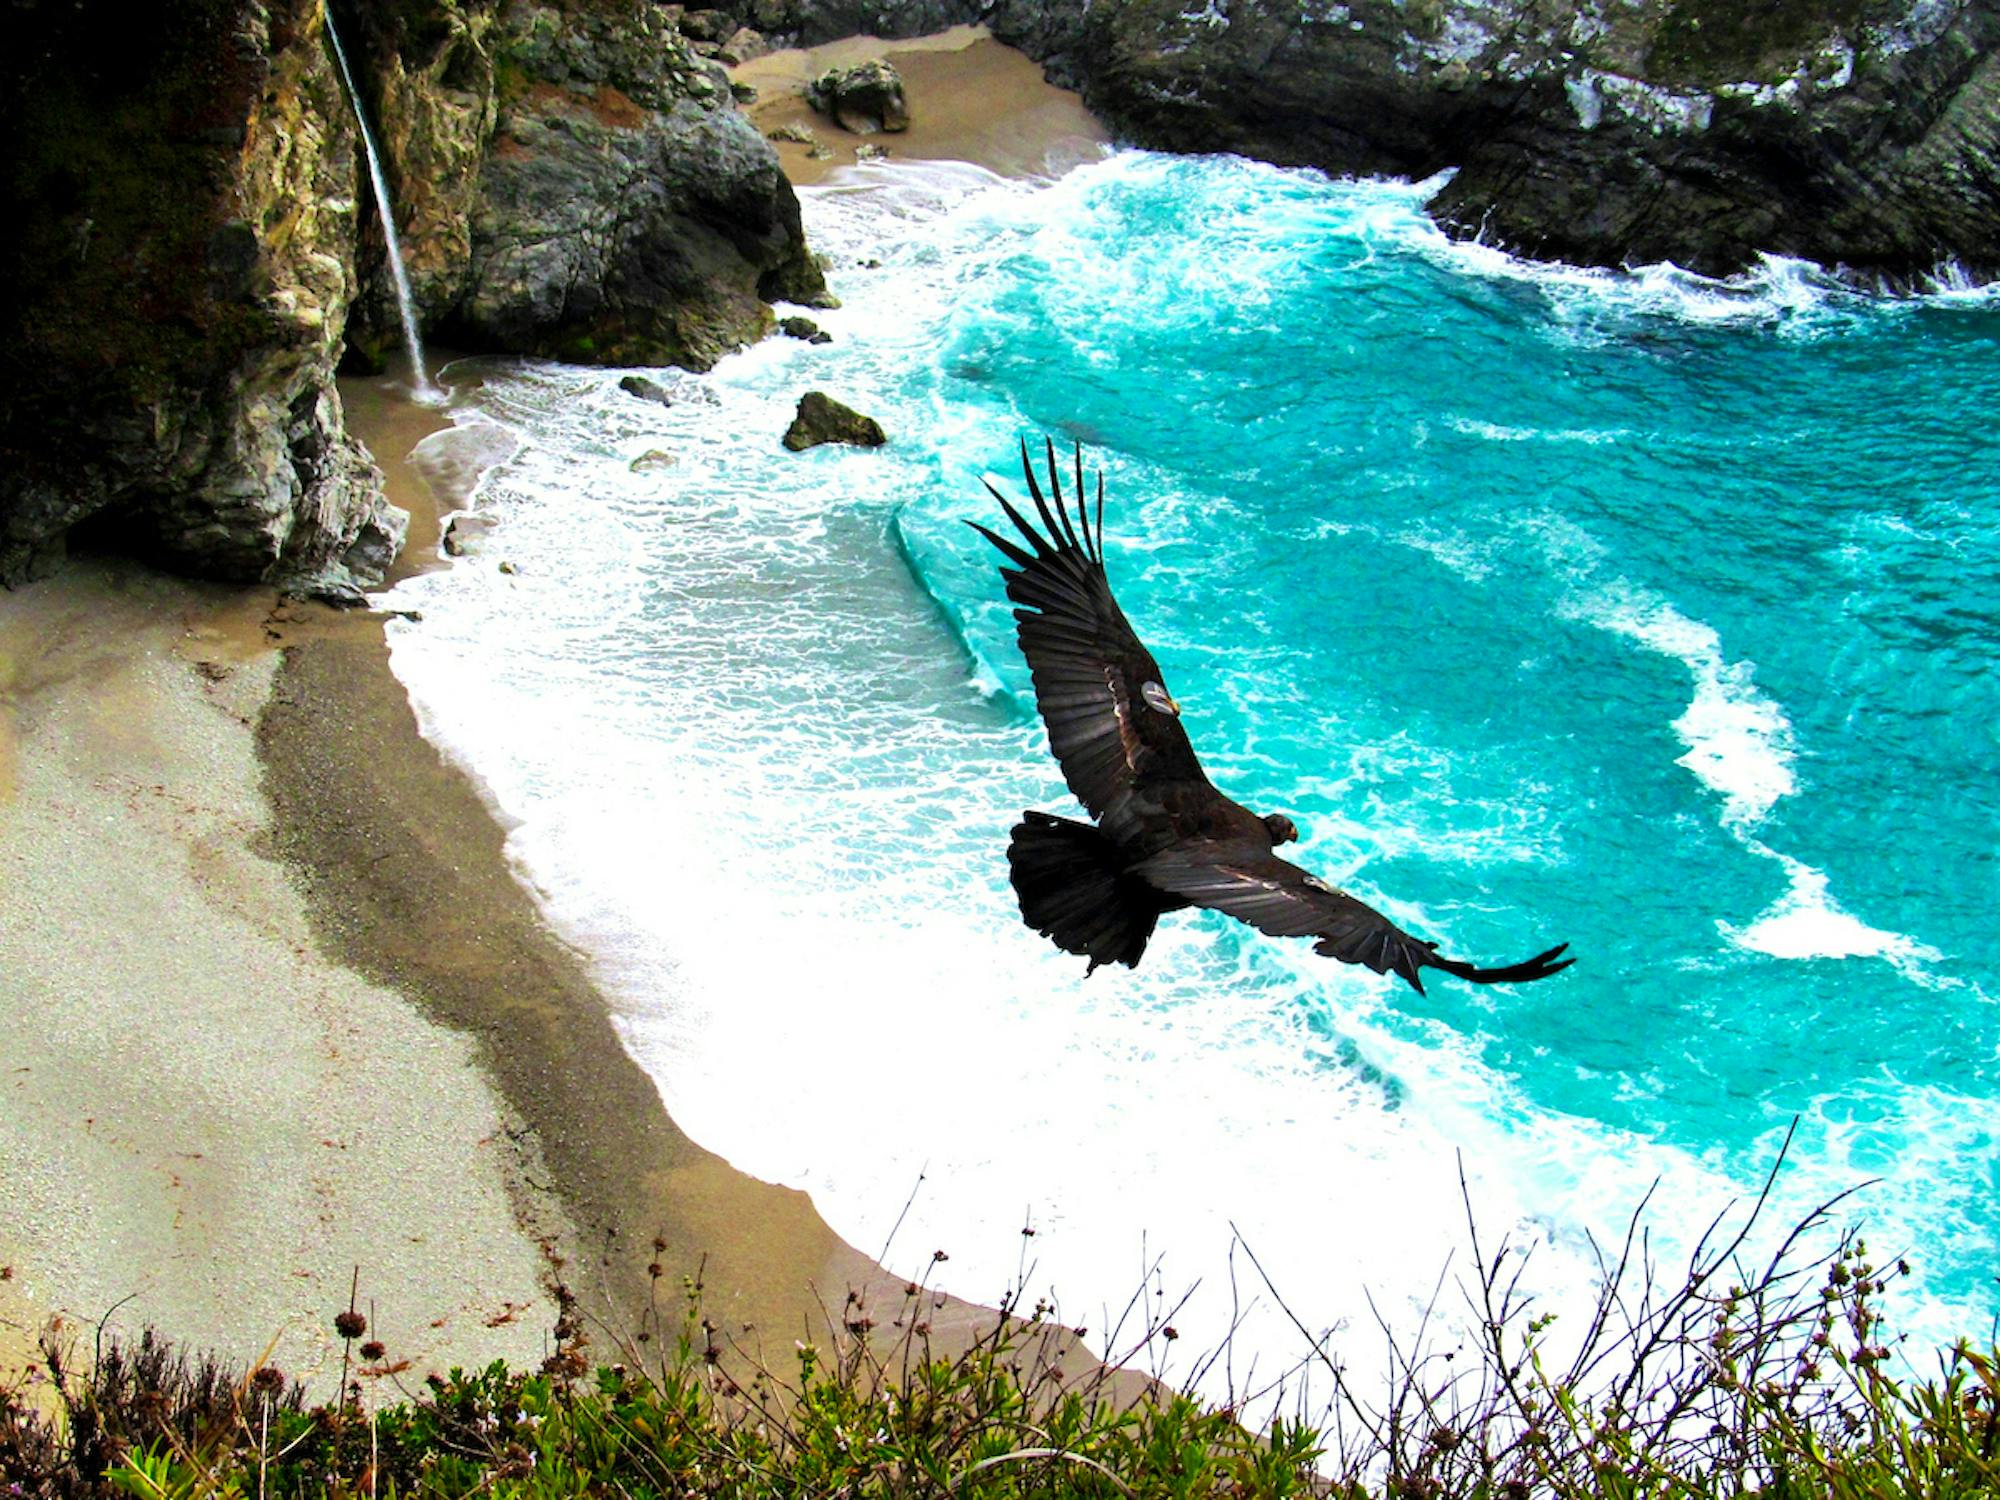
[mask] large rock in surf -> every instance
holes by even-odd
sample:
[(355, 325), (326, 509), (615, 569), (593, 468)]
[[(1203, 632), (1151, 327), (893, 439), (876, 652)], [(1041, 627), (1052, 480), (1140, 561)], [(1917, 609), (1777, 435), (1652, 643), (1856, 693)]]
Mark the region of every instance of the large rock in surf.
[(819, 391), (811, 391), (801, 397), (793, 421), (782, 439), (784, 447), (795, 452), (829, 443), (878, 448), (887, 442), (886, 434), (877, 421), (848, 407)]
[(0, 129), (8, 141), (0, 346), (7, 364), (0, 403), (0, 582), (15, 583), (53, 568), (73, 527), (87, 527), (97, 541), (203, 577), (264, 581), (351, 598), (379, 577), (402, 537), (407, 518), (383, 502), (380, 472), (345, 432), (332, 377), (354, 284), (356, 134), (320, 31), (318, 0), (211, 4), (128, 8), (111, 28), (88, 7), (17, 5), (0, 65)]

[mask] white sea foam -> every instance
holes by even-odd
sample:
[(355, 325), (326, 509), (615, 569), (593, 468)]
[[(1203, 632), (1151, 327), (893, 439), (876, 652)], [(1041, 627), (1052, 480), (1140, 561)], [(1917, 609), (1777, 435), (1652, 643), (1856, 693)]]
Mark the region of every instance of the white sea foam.
[(1631, 639), (1686, 666), (1695, 687), (1692, 701), (1673, 726), (1688, 750), (1676, 761), (1723, 798), (1722, 821), (1734, 831), (1745, 832), (1762, 822), (1780, 800), (1797, 790), (1792, 768), (1795, 757), (1790, 722), (1780, 706), (1757, 689), (1752, 664), (1725, 658), (1717, 631), (1680, 613), (1670, 603), (1621, 582), (1571, 603), (1570, 610), (1597, 627)]
[(1614, 443), (1631, 438), (1632, 434), (1624, 429), (1577, 429), (1547, 430), (1509, 426), (1461, 416), (1450, 416), (1445, 419), (1452, 430), (1498, 442), (1529, 442), (1578, 443), (1595, 446)]
[(1785, 959), (1870, 957), (1886, 960), (1911, 981), (1933, 988), (1957, 987), (1963, 981), (1935, 974), (1929, 966), (1942, 961), (1943, 953), (1904, 935), (1870, 927), (1839, 907), (1828, 894), (1828, 876), (1753, 839), (1747, 846), (1782, 865), (1790, 883), (1786, 893), (1754, 922), (1740, 928), (1719, 920), (1718, 929), (1746, 949)]
[(1812, 339), (1858, 331), (1901, 308), (1942, 307), (1989, 308), (2000, 299), (2000, 282), (1976, 283), (1957, 263), (1943, 262), (1902, 299), (1888, 299), (1838, 271), (1798, 258), (1764, 252), (1744, 272), (1722, 277), (1707, 276), (1668, 262), (1615, 268), (1578, 266), (1529, 258), (1474, 237), (1454, 239), (1424, 214), (1423, 207), (1451, 178), (1448, 172), (1413, 183), (1384, 179), (1372, 184), (1350, 222), (1373, 245), (1415, 253), (1463, 274), (1530, 287), (1546, 302), (1553, 330), (1586, 344), (1623, 338), (1657, 320), (1690, 327), (1765, 328), (1787, 338)]
[(1557, 604), (1559, 613), (1633, 641), (1686, 667), (1694, 695), (1673, 726), (1686, 751), (1675, 761), (1721, 797), (1720, 823), (1746, 851), (1777, 863), (1786, 873), (1787, 891), (1759, 918), (1741, 925), (1718, 920), (1718, 931), (1741, 948), (1784, 959), (1878, 958), (1888, 962), (1905, 977), (1930, 988), (1953, 983), (1928, 969), (1944, 955), (1914, 938), (1870, 927), (1844, 910), (1829, 896), (1827, 874), (1771, 847), (1758, 833), (1779, 803), (1799, 790), (1793, 768), (1797, 754), (1791, 722), (1780, 704), (1757, 688), (1753, 663), (1728, 658), (1717, 630), (1682, 613), (1664, 598), (1621, 578), (1602, 579), (1602, 548), (1582, 545), (1577, 527), (1543, 517), (1532, 525), (1547, 556), (1571, 577), (1571, 592)]
[[(806, 1189), (838, 1232), (872, 1253), (923, 1178), (889, 1264), (916, 1270), (943, 1246), (952, 1290), (991, 1299), (1017, 1278), (1024, 1216), (1033, 1223), (1031, 1292), (1050, 1287), (1095, 1339), (1140, 1281), (1145, 1253), (1166, 1253), (1165, 1285), (1204, 1284), (1177, 1321), (1185, 1351), (1213, 1344), (1232, 1321), (1230, 1243), (1239, 1230), (1311, 1329), (1335, 1328), (1358, 1375), (1378, 1357), (1371, 1306), (1412, 1329), (1448, 1262), (1464, 1270), (1459, 1156), (1481, 1230), (1538, 1247), (1534, 1282), (1555, 1309), (1587, 1300), (1592, 1234), (1614, 1233), (1653, 1180), (1663, 1254), (1743, 1187), (1742, 1168), (1541, 1106), (1484, 1060), (1484, 1039), (1405, 1012), (1383, 982), (1282, 946), (1235, 940), (1221, 920), (1191, 913), (1164, 927), (1143, 969), (1089, 980), (1015, 919), (1000, 851), (1017, 810), (1061, 799), (1037, 729), (988, 662), (967, 658), (953, 604), (897, 556), (898, 507), (942, 487), (965, 489), (1027, 423), (1011, 411), (956, 404), (929, 379), (958, 310), (1008, 258), (1031, 253), (1078, 306), (1125, 296), (1092, 280), (1086, 221), (1125, 175), (1196, 169), (1128, 155), (1038, 188), (968, 173), (871, 170), (804, 197), (815, 243), (833, 256), (843, 307), (824, 315), (835, 344), (765, 343), (696, 383), (712, 397), (661, 407), (624, 396), (609, 373), (530, 365), (487, 380), (478, 411), (520, 443), (479, 497), (498, 523), (485, 553), (401, 584), (389, 602), (424, 617), (392, 628), (395, 661), (430, 735), (475, 769), (512, 825), (508, 850), (564, 934), (592, 954), (617, 1000), (620, 1031), (684, 1129), (747, 1171)], [(1576, 617), (1686, 665), (1693, 686), (1681, 756), (1745, 840), (1795, 788), (1790, 722), (1713, 630), (1616, 577), (1594, 540), (1574, 527), (1561, 547)], [(897, 440), (880, 454), (777, 452), (796, 391), (810, 380), (882, 417)], [(1316, 828), (1300, 857), (1331, 872), (1373, 850), (1446, 857), (1445, 837), (1369, 815), (1369, 828)], [(1245, 1272), (1242, 1344), (1268, 1375), (1305, 1352), (1286, 1316)], [(1453, 858), (1533, 859), (1538, 840), (1498, 809), (1450, 838)], [(1367, 189), (1319, 213), (1364, 241), (1406, 212), (1409, 189)], [(1508, 559), (1439, 527), (1404, 537), (1475, 581)], [(1842, 1159), (1799, 1171), (1779, 1215), (1841, 1180)], [(1175, 514), (1163, 505), (1153, 555), (1130, 549), (1132, 566), (1170, 566)], [(1368, 753), (1422, 763), (1427, 747), (1388, 741)], [(674, 465), (634, 474), (631, 460), (657, 446)], [(1839, 914), (1821, 883), (1812, 923)]]

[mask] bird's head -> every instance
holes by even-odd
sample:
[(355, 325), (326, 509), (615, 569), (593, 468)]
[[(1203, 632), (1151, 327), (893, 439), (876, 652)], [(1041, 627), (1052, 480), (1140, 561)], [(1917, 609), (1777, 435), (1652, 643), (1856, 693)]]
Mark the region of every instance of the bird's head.
[(1175, 717), (1180, 716), (1181, 706), (1166, 690), (1163, 685), (1155, 681), (1148, 681), (1142, 684), (1141, 693), (1142, 700), (1153, 710)]
[(1269, 834), (1272, 844), (1276, 846), (1297, 840), (1299, 836), (1298, 828), (1291, 819), (1281, 814), (1271, 814), (1263, 816), (1262, 821)]

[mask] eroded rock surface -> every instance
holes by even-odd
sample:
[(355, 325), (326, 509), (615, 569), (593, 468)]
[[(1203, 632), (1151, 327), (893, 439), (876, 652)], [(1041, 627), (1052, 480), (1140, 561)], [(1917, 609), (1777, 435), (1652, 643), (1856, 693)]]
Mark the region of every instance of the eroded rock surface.
[[(395, 181), (410, 180), (409, 207), (398, 190), (399, 218), (425, 323), (458, 348), (542, 354), (582, 362), (708, 366), (723, 354), (770, 331), (770, 300), (824, 301), (824, 279), (805, 243), (796, 199), (770, 147), (740, 113), (721, 66), (704, 55), (712, 32), (730, 37), (739, 28), (722, 12), (608, 4), (419, 0), (370, 25), (380, 52), (383, 134)], [(379, 340), (393, 328), (392, 307), (379, 290), (365, 306)]]
[(8, 141), (0, 338), (0, 582), (15, 583), (53, 569), (75, 529), (201, 577), (264, 581), (351, 598), (378, 576), (400, 543), (407, 518), (383, 501), (379, 471), (345, 432), (331, 377), (355, 284), (355, 137), (311, 0), (240, 4), (209, 2), (124, 12), (115, 28), (85, 9), (50, 4), (14, 7), (0, 122)]
[(829, 443), (878, 448), (887, 442), (886, 434), (878, 422), (819, 391), (811, 391), (801, 397), (793, 421), (781, 440), (787, 449), (797, 451)]

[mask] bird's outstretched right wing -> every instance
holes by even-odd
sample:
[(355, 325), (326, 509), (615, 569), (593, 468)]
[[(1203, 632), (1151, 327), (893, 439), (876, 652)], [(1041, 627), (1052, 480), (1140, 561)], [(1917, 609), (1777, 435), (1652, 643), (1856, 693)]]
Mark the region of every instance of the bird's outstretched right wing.
[(1137, 864), (1129, 873), (1158, 889), (1197, 905), (1219, 910), (1275, 937), (1316, 936), (1315, 953), (1366, 966), (1378, 974), (1396, 973), (1422, 994), (1421, 968), (1431, 967), (1478, 984), (1525, 982), (1547, 977), (1574, 962), (1561, 956), (1568, 945), (1563, 943), (1517, 965), (1484, 968), (1440, 956), (1434, 944), (1412, 936), (1367, 904), (1268, 852), (1239, 842), (1201, 840), (1176, 845)]
[(1077, 452), (1074, 497), (1065, 497), (1052, 442), (1047, 444), (1047, 472), (1052, 498), (1043, 493), (1023, 441), (1022, 461), (1028, 489), (1042, 525), (1039, 529), (989, 483), (988, 487), (1019, 534), (1018, 542), (969, 522), (1015, 566), (1001, 569), (1007, 595), (1017, 606), (1018, 641), (1031, 670), (1039, 709), (1067, 784), (1087, 809), (1117, 835), (1127, 818), (1141, 816), (1127, 806), (1139, 780), (1207, 782), (1153, 657), (1134, 632), (1113, 597), (1102, 560), (1103, 487), (1100, 473), (1095, 518), (1086, 510), (1080, 447)]

